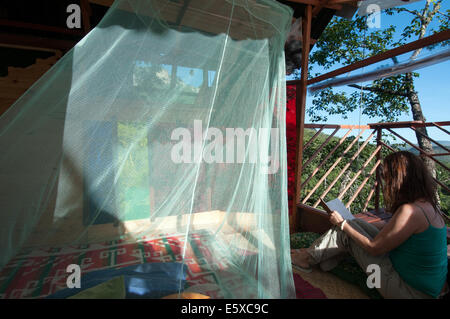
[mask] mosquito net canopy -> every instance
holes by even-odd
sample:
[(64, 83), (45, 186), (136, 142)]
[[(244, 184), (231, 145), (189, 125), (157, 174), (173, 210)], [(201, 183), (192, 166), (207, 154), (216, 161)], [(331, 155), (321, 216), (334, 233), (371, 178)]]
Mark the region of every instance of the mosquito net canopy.
[[(67, 288), (67, 265), (80, 265), (82, 278), (105, 269), (119, 270), (133, 265), (160, 264), (175, 264), (182, 273), (169, 273), (176, 286), (176, 293), (191, 291), (217, 298), (295, 298), (289, 252), (285, 126), (285, 66), (283, 49), (292, 16), (291, 9), (272, 0), (117, 0), (100, 23), (23, 95), (0, 119), (0, 290), (5, 297), (45, 297)], [(143, 285), (151, 286), (156, 280), (148, 269)]]

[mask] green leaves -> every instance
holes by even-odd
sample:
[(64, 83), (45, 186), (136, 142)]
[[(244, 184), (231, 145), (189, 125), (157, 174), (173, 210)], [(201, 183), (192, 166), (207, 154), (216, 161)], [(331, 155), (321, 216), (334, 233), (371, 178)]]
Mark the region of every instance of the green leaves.
[(313, 122), (327, 122), (327, 115), (341, 114), (343, 118), (347, 118), (347, 113), (355, 110), (358, 106), (357, 102), (358, 100), (358, 94), (355, 92), (349, 95), (344, 92), (335, 92), (330, 88), (328, 88), (315, 93), (312, 103), (312, 107), (307, 108), (307, 112)]
[[(351, 21), (338, 17), (334, 17), (317, 42), (310, 56), (310, 72), (318, 70), (326, 71), (348, 65), (394, 48), (423, 36), (424, 32), (433, 33), (448, 29), (450, 21), (450, 9), (444, 12), (440, 11), (442, 0), (432, 1), (428, 0), (422, 10), (411, 10), (406, 7), (392, 8), (383, 12), (384, 16), (403, 15), (410, 15), (412, 21), (402, 29), (392, 25), (380, 29), (368, 28), (366, 21), (367, 17), (356, 17)], [(396, 121), (401, 114), (409, 111), (409, 102), (406, 95), (408, 86), (412, 86), (414, 91), (414, 82), (408, 81), (404, 74), (377, 80), (361, 88), (358, 84), (350, 86), (358, 90), (349, 93), (347, 88), (345, 92), (340, 88), (329, 88), (315, 93), (312, 102), (312, 107), (308, 108), (307, 112), (313, 122), (326, 121), (327, 115), (340, 114), (345, 118), (352, 112), (361, 106), (363, 114), (373, 117), (380, 117), (382, 121)], [(447, 46), (450, 42), (447, 41), (436, 45)], [(418, 73), (413, 73), (414, 77), (418, 77)]]
[(346, 65), (356, 62), (368, 57), (385, 51), (391, 47), (399, 44), (394, 39), (395, 27), (391, 26), (385, 29), (370, 30), (366, 24), (366, 17), (357, 17), (351, 21), (342, 18), (334, 17), (318, 41), (310, 57), (310, 63), (329, 69), (337, 64)]
[(312, 102), (312, 107), (307, 108), (307, 112), (313, 122), (323, 122), (328, 120), (327, 115), (331, 115), (340, 114), (346, 120), (347, 114), (357, 110), (360, 106), (363, 114), (372, 117), (380, 117), (389, 122), (394, 121), (404, 112), (408, 112), (409, 106), (406, 94), (406, 87), (407, 83), (404, 74), (392, 77), (374, 81), (370, 87), (363, 87), (355, 85), (358, 90), (350, 93), (335, 90), (329, 88), (316, 92)]

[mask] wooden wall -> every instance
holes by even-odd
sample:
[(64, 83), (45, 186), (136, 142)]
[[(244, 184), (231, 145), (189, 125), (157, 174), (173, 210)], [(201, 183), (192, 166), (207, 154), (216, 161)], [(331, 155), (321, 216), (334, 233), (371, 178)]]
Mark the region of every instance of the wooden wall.
[(0, 77), (0, 116), (23, 94), (46, 72), (61, 58), (62, 52), (60, 51), (55, 51), (55, 55), (45, 59), (36, 59), (36, 63), (24, 68), (16, 67), (8, 67), (8, 75), (4, 77)]

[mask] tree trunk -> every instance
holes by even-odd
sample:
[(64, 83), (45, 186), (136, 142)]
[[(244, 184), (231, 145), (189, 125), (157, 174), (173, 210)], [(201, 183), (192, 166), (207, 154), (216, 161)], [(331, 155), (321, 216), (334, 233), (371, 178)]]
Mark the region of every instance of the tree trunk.
[[(410, 103), (412, 113), (414, 121), (421, 121), (426, 122), (425, 118), (422, 111), (421, 106), (418, 95), (414, 88), (413, 79), (412, 73), (407, 73), (406, 78), (408, 83), (407, 88), (407, 96)], [(426, 138), (422, 135), (428, 136), (426, 127), (419, 127), (415, 129), (423, 134), (423, 135), (416, 132), (416, 136), (418, 143), (419, 147), (424, 151), (429, 154), (433, 154), (433, 148), (431, 142)], [(421, 154), (421, 158), (422, 158), (426, 166), (434, 178), (436, 178), (436, 173), (435, 162), (427, 157)], [(438, 191), (436, 189), (436, 195), (437, 203), (440, 204), (440, 199)]]
[[(407, 73), (406, 78), (408, 83), (407, 88), (407, 96), (410, 103), (412, 113), (414, 121), (421, 121), (426, 122), (425, 118), (422, 111), (421, 106), (418, 95), (414, 88), (413, 79), (412, 73)], [(428, 139), (423, 136), (428, 136), (426, 127), (418, 127), (416, 130), (423, 134), (423, 135), (416, 132), (416, 135), (419, 147), (427, 153), (432, 154), (433, 152), (433, 148), (431, 143)], [(426, 166), (430, 171), (435, 178), (436, 176), (435, 165), (434, 161), (425, 156), (421, 154), (421, 156)]]

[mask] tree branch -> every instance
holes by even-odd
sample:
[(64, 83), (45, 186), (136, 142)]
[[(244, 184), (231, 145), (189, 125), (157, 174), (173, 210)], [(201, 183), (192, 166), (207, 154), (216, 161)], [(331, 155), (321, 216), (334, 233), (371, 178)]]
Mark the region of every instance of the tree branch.
[(398, 96), (406, 97), (408, 96), (406, 92), (403, 92), (388, 90), (380, 88), (370, 87), (361, 86), (356, 84), (350, 84), (352, 85), (348, 85), (348, 86), (353, 88), (360, 89), (376, 93), (381, 93), (393, 95)]
[[(425, 36), (426, 32), (426, 31), (434, 16), (439, 10), (440, 9), (442, 0), (435, 2), (431, 11), (428, 10), (431, 2), (431, 0), (427, 0), (426, 4), (421, 16), (421, 25), (419, 39), (421, 39)], [(419, 54), (422, 50), (424, 48), (420, 48), (420, 49), (415, 50), (411, 57), (411, 60), (415, 59)]]
[(422, 12), (422, 18), (425, 18), (426, 16), (427, 11), (428, 13), (428, 9), (430, 5), (431, 0), (426, 0), (426, 3), (424, 8)]
[(439, 12), (439, 8), (440, 10), (442, 0), (435, 2), (433, 8), (429, 15), (428, 14), (428, 19), (429, 19), (428, 23), (430, 23), (432, 19), (437, 12)]
[(450, 15), (448, 15), (444, 13), (440, 12), (442, 11), (437, 11), (437, 13), (449, 19), (450, 19)]
[(422, 19), (422, 15), (420, 15), (417, 11), (413, 11), (405, 8), (394, 8), (398, 13), (403, 12), (407, 12), (419, 18), (420, 19)]

